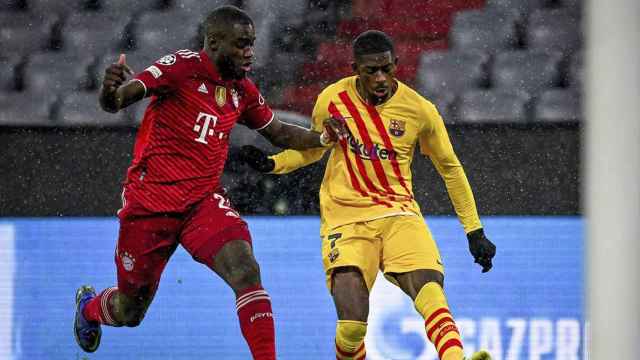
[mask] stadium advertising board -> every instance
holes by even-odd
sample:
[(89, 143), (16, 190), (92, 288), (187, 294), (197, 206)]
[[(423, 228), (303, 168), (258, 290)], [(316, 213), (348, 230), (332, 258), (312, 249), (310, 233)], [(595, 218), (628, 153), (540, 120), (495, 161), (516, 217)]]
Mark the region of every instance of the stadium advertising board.
[[(251, 358), (241, 335), (235, 312), (234, 294), (208, 269), (196, 263), (182, 250), (177, 251), (164, 273), (158, 293), (143, 323), (137, 328), (104, 328), (102, 344), (97, 353), (86, 355), (74, 343), (72, 327), (75, 288), (87, 282), (100, 289), (115, 283), (113, 256), (118, 227), (114, 218), (82, 218), (0, 219), (0, 359), (193, 359), (197, 358), (246, 359)], [(445, 288), (468, 352), (486, 347), (497, 360), (533, 359), (587, 359), (588, 329), (583, 318), (583, 250), (582, 219), (573, 217), (496, 217), (484, 219), (487, 234), (499, 248), (491, 273), (482, 274), (469, 255), (465, 237), (455, 218), (433, 217), (426, 219), (439, 245), (446, 270)], [(249, 221), (264, 283), (272, 298), (276, 322), (278, 354), (281, 359), (329, 359), (333, 357), (334, 307), (325, 286), (320, 256), (319, 221), (316, 217), (249, 217)], [(436, 359), (435, 350), (426, 341), (422, 319), (417, 315), (409, 298), (379, 276), (373, 291), (367, 338), (367, 359)]]

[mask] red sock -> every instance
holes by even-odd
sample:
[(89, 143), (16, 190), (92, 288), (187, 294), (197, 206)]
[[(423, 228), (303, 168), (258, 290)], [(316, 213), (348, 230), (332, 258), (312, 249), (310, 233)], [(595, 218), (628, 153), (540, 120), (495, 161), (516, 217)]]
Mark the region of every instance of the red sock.
[(259, 284), (246, 289), (238, 293), (236, 303), (238, 315), (242, 333), (249, 346), (254, 359), (259, 360), (275, 360), (275, 334), (273, 317), (270, 299), (266, 291)]
[(111, 303), (111, 299), (116, 292), (118, 291), (116, 287), (112, 287), (104, 290), (98, 295), (87, 303), (83, 311), (83, 314), (86, 320), (92, 322), (98, 322), (105, 325), (114, 326), (122, 326), (116, 323), (113, 316), (113, 312)]

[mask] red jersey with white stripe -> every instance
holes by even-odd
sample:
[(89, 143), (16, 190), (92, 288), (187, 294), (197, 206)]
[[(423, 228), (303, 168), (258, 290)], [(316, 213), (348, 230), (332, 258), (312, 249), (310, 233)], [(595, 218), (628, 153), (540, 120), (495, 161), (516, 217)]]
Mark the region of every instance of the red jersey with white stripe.
[(247, 78), (239, 80), (223, 80), (208, 55), (203, 51), (198, 53), (188, 50), (180, 50), (172, 54), (164, 56), (135, 77), (132, 81), (139, 81), (144, 85), (147, 95), (153, 97), (146, 110), (136, 139), (133, 162), (128, 170), (125, 190), (127, 199), (131, 194), (146, 208), (153, 212), (183, 212), (190, 206), (218, 188), (228, 151), (230, 133), (237, 121), (252, 129), (265, 128), (273, 118), (273, 113), (253, 82)]

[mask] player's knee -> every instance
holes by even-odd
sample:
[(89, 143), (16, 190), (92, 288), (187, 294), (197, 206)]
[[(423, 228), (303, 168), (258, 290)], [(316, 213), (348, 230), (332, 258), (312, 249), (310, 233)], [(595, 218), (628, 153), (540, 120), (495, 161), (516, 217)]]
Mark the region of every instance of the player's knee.
[(441, 286), (439, 287), (444, 287), (444, 277), (443, 273), (440, 272), (435, 270), (423, 270), (424, 273), (422, 278), (423, 286), (430, 282), (434, 282)]
[(260, 272), (258, 263), (252, 259), (251, 260), (244, 262), (233, 267), (229, 272), (228, 280), (230, 284), (234, 290), (240, 290), (250, 286), (256, 285), (260, 283)]

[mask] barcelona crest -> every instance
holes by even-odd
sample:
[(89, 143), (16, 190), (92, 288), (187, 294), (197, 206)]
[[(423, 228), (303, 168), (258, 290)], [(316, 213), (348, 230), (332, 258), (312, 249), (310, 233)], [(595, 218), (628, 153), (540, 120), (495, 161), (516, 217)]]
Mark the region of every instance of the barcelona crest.
[(399, 120), (391, 119), (389, 127), (389, 131), (391, 135), (398, 137), (400, 137), (404, 135), (405, 131), (405, 121), (401, 120)]
[(219, 107), (223, 107), (226, 103), (227, 98), (226, 89), (225, 87), (220, 86), (216, 86), (215, 91), (215, 98), (216, 102)]

